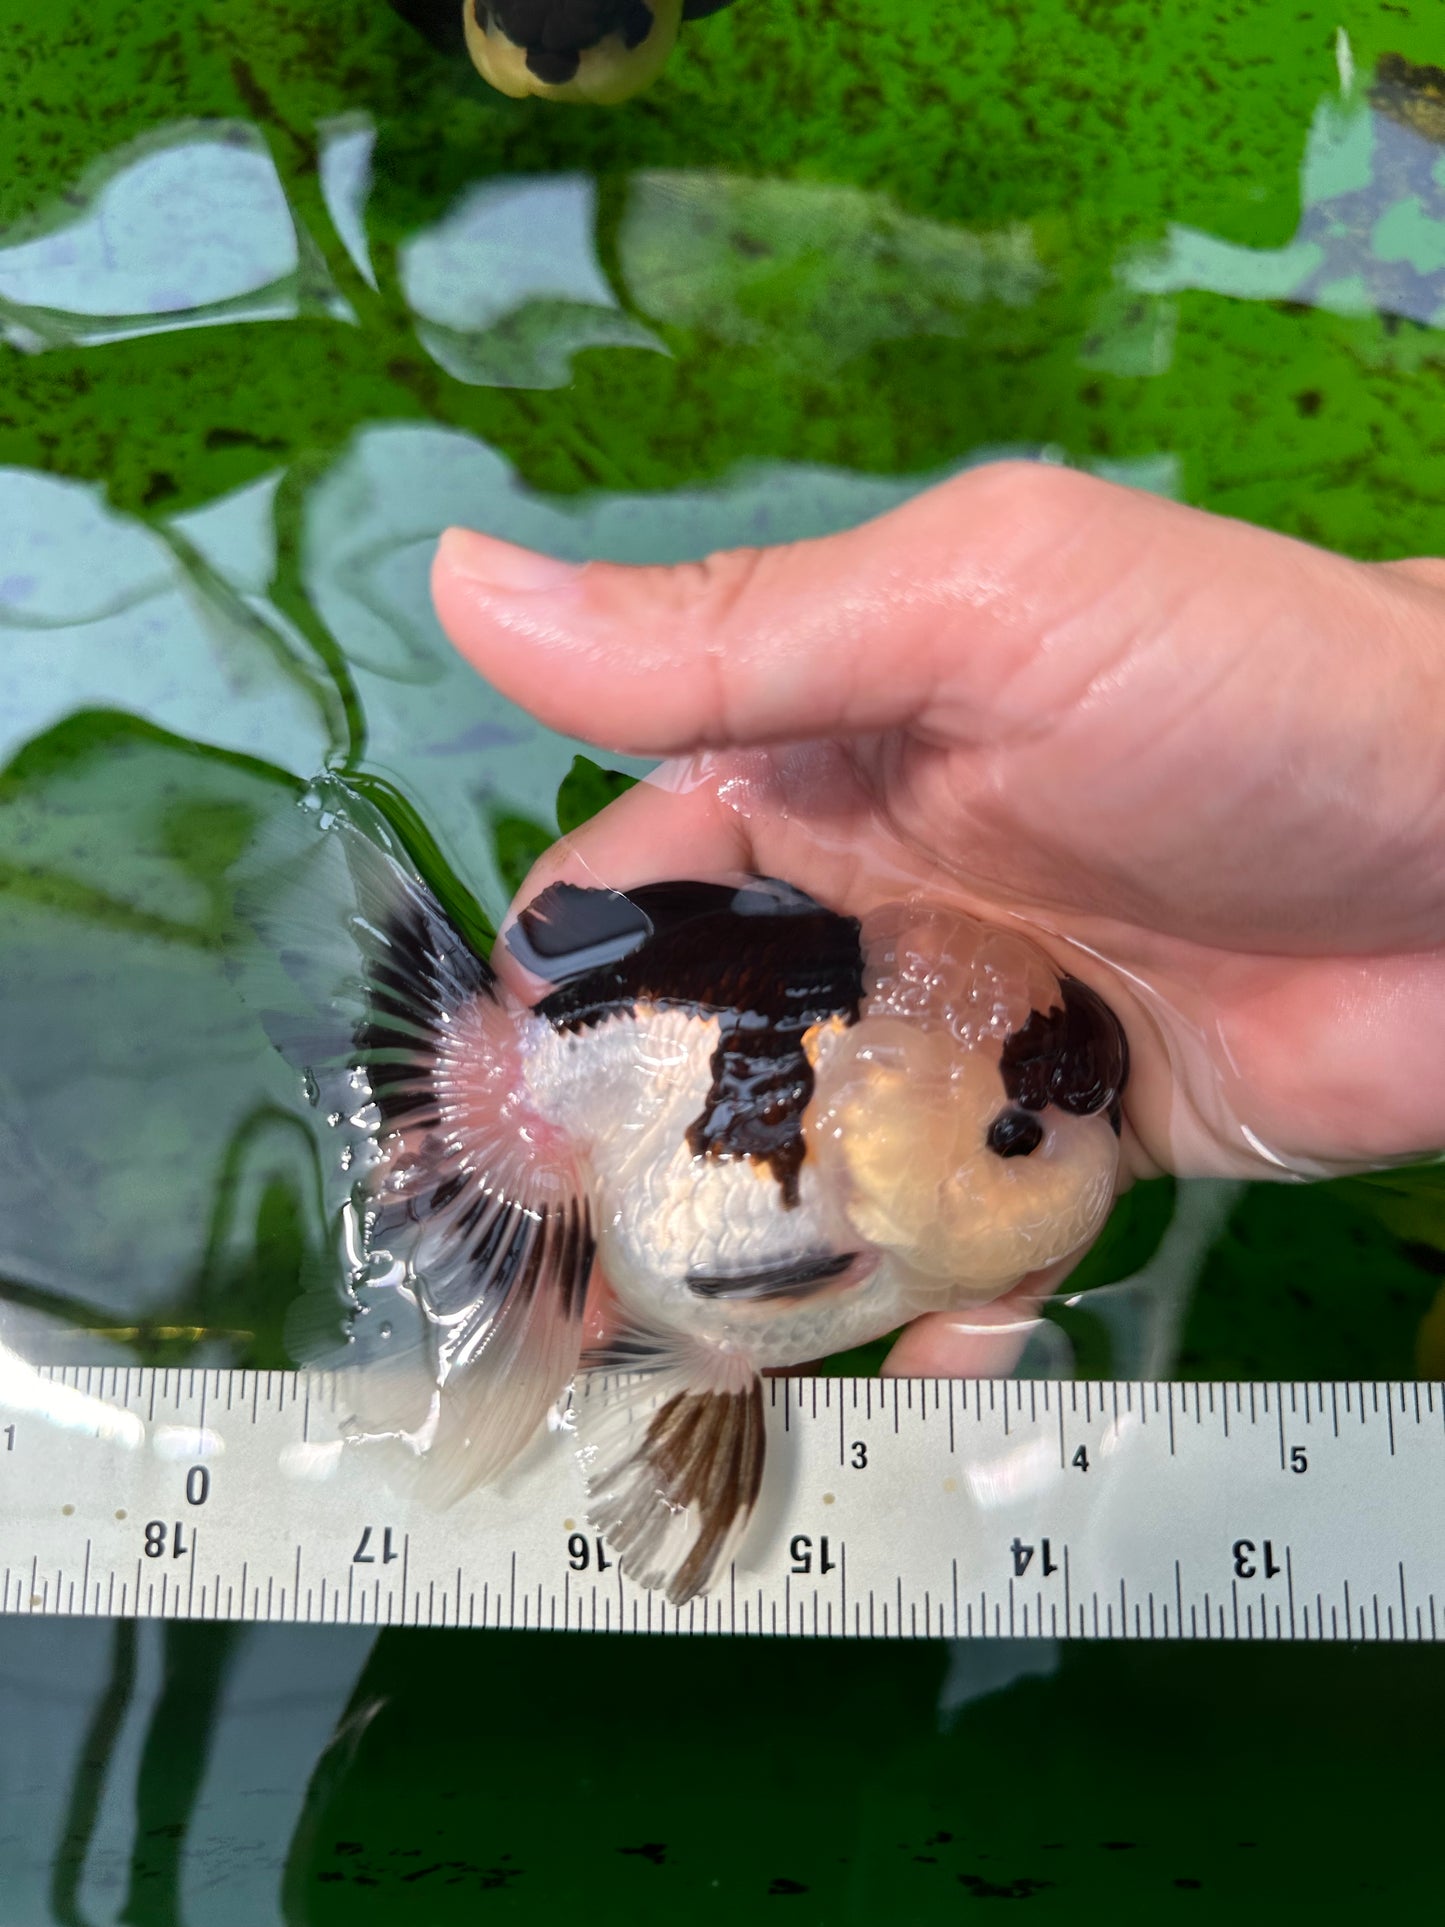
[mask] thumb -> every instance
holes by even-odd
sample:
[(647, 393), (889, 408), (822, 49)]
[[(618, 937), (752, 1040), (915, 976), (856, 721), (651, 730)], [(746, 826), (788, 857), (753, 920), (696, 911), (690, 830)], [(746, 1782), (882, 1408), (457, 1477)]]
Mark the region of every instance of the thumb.
[(1068, 471), (1012, 461), (966, 472), (852, 531), (772, 549), (736, 551), (669, 568), (564, 563), (464, 529), (445, 533), (433, 569), (433, 592), (441, 621), (457, 647), (495, 686), (552, 727), (611, 748), (660, 755), (915, 727), (981, 743), (1034, 728), (1059, 706), (1077, 699), (1128, 639), (1103, 615), (1122, 575), (1131, 580), (1130, 631), (1166, 613), (1149, 606), (1159, 591), (1137, 565), (1145, 552), (1191, 534), (1195, 568), (1208, 581), (1221, 565), (1210, 549), (1255, 533)]

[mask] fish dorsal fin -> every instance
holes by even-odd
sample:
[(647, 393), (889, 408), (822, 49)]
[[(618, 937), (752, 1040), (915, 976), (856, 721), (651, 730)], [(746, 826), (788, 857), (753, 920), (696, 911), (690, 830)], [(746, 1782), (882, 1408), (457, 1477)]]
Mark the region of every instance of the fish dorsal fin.
[(301, 1361), (343, 1373), (352, 1410), (351, 1436), (398, 1440), (422, 1497), (440, 1505), (497, 1476), (527, 1444), (575, 1372), (593, 1245), (588, 1208), (567, 1148), (530, 1113), (517, 1056), (517, 1015), (490, 970), (452, 923), (377, 811), (340, 783), (330, 782), (316, 827), (343, 852), (353, 906), (345, 923), (347, 956), (323, 1014), (334, 1034), (329, 1059), (313, 1055), (321, 1023), (300, 1027), (309, 1061), (298, 1063), (341, 1139), (340, 1215), (346, 1290), (315, 1293), (296, 1310), (288, 1334)]
[(514, 957), (534, 975), (555, 985), (616, 962), (636, 950), (652, 935), (653, 927), (645, 912), (625, 894), (609, 890), (559, 883), (550, 886), (520, 912), (505, 940)]
[(630, 1328), (617, 1333), (603, 1350), (588, 1354), (573, 1400), (580, 1457), (589, 1492), (589, 1522), (608, 1540), (638, 1584), (664, 1590), (671, 1603), (681, 1607), (723, 1575), (755, 1511), (766, 1457), (761, 1381), (749, 1360), (697, 1341)]

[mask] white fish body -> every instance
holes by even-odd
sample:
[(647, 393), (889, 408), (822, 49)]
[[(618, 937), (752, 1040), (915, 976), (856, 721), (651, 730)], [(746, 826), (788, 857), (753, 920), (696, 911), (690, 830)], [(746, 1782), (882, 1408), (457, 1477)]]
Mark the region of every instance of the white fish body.
[[(643, 1323), (732, 1350), (763, 1370), (812, 1361), (894, 1329), (910, 1315), (897, 1277), (880, 1278), (873, 1256), (851, 1257), (858, 1242), (818, 1161), (802, 1163), (796, 1204), (782, 1209), (776, 1177), (749, 1157), (696, 1157), (687, 1144), (687, 1128), (705, 1107), (720, 1030), (717, 1020), (683, 1011), (652, 1011), (615, 1017), (580, 1039), (532, 1019), (523, 1056), (528, 1087), (539, 1112), (565, 1130), (577, 1145), (592, 1184), (593, 1220), (602, 1270), (622, 1310)], [(767, 1291), (767, 1283), (835, 1263), (841, 1253), (851, 1256), (845, 1273), (825, 1280), (800, 1303)], [(701, 1295), (688, 1280), (734, 1280), (760, 1278), (758, 1294)]]

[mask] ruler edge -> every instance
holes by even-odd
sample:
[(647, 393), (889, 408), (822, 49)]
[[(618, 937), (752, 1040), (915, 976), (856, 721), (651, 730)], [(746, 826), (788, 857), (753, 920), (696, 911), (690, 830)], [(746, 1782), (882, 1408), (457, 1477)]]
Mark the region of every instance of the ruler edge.
[[(1222, 1636), (1179, 1629), (1167, 1632), (1131, 1633), (1126, 1626), (1117, 1631), (1066, 1630), (1063, 1634), (1041, 1630), (1020, 1632), (1009, 1629), (966, 1633), (893, 1625), (883, 1630), (837, 1627), (707, 1625), (709, 1604), (715, 1600), (721, 1620), (721, 1595), (720, 1591), (690, 1605), (703, 1605), (703, 1627), (682, 1623), (679, 1610), (664, 1606), (662, 1615), (675, 1614), (672, 1624), (584, 1626), (567, 1623), (561, 1626), (522, 1622), (475, 1623), (406, 1616), (404, 1598), (400, 1616), (379, 1621), (318, 1614), (280, 1616), (190, 1612), (134, 1609), (123, 1612), (30, 1605), (0, 1605), (0, 1619), (35, 1618), (115, 1623), (144, 1621), (243, 1625), (342, 1626), (441, 1632), (488, 1631), (628, 1636), (734, 1638), (918, 1641), (962, 1639), (1052, 1641), (1057, 1644), (1222, 1644), (1248, 1646), (1267, 1644), (1308, 1645), (1396, 1644), (1439, 1645), (1445, 1632), (1414, 1637), (1347, 1628), (1346, 1633), (1323, 1638), (1296, 1633)], [(1398, 1393), (1400, 1411), (1407, 1416), (1407, 1403), (1424, 1389), (1426, 1409), (1433, 1412), (1435, 1391), (1440, 1393), (1442, 1419), (1445, 1423), (1445, 1379), (1128, 1379), (960, 1378), (956, 1376), (874, 1376), (778, 1373), (767, 1378), (770, 1411), (782, 1411), (785, 1431), (794, 1389), (808, 1384), (815, 1390), (810, 1417), (817, 1417), (816, 1387), (826, 1387), (822, 1403), (830, 1406), (835, 1387), (841, 1396), (851, 1390), (855, 1410), (860, 1387), (867, 1416), (873, 1418), (872, 1391), (879, 1387), (878, 1417), (888, 1402), (897, 1410), (900, 1388), (961, 1387), (967, 1410), (967, 1388), (973, 1387), (980, 1402), (987, 1391), (991, 1407), (996, 1400), (1006, 1410), (1012, 1402), (1022, 1414), (1026, 1397), (1042, 1386), (1045, 1411), (1053, 1402), (1054, 1387), (1070, 1389), (1069, 1405), (1077, 1412), (1079, 1391), (1084, 1393), (1086, 1418), (1104, 1417), (1107, 1395), (1117, 1417), (1132, 1409), (1135, 1390), (1143, 1397), (1150, 1389), (1171, 1408), (1176, 1390), (1184, 1395), (1178, 1403), (1195, 1405), (1195, 1418), (1204, 1416), (1198, 1409), (1207, 1397), (1209, 1413), (1214, 1413), (1216, 1389), (1222, 1388), (1226, 1416), (1231, 1388), (1235, 1410), (1243, 1413), (1246, 1393), (1264, 1393), (1267, 1413), (1269, 1393), (1277, 1394), (1282, 1413), (1285, 1395), (1316, 1394), (1321, 1418), (1326, 1394), (1347, 1390), (1359, 1395), (1360, 1423), (1365, 1424), (1364, 1399), (1371, 1393), (1374, 1415), (1389, 1411)], [(304, 1368), (269, 1368), (173, 1365), (71, 1364), (30, 1365), (36, 1376), (104, 1400), (107, 1394), (95, 1386), (109, 1373), (123, 1409), (131, 1409), (131, 1380), (139, 1379), (134, 1395), (138, 1400), (150, 1380), (153, 1394), (146, 1424), (154, 1424), (154, 1407), (169, 1398), (194, 1400), (199, 1380), (201, 1408), (196, 1421), (198, 1432), (206, 1425), (206, 1381), (210, 1381), (218, 1399), (228, 1381), (234, 1384), (225, 1409), (234, 1409), (237, 1387), (243, 1399), (249, 1390), (259, 1397), (262, 1380), (267, 1384), (265, 1403), (279, 1414), (289, 1405), (302, 1407), (304, 1440), (312, 1395), (318, 1391), (334, 1405), (342, 1373)], [(609, 1374), (616, 1380), (645, 1374)], [(1015, 1400), (1009, 1400), (1009, 1387), (1017, 1388)], [(563, 1397), (575, 1397), (575, 1383)], [(885, 1389), (892, 1386), (894, 1396), (888, 1401)], [(1117, 1401), (1120, 1393), (1125, 1393), (1122, 1409)]]

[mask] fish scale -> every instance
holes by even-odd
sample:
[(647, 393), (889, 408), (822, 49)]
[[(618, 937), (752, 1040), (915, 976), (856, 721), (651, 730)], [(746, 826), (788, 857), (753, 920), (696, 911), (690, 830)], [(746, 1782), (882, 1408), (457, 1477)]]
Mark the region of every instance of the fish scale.
[[(687, 1127), (704, 1111), (721, 1027), (715, 1018), (653, 1008), (643, 1014), (619, 1013), (579, 1033), (557, 1031), (539, 1021), (532, 1024), (524, 1055), (529, 1091), (541, 1114), (590, 1146), (590, 1159), (603, 1192), (622, 1201), (613, 1208), (630, 1244), (648, 1249), (656, 1269), (658, 1253), (678, 1252), (678, 1306), (685, 1329), (698, 1329), (697, 1304), (684, 1297), (686, 1272), (724, 1273), (835, 1246), (847, 1234), (818, 1200), (816, 1175), (805, 1162), (801, 1176), (799, 1205), (788, 1212), (779, 1209), (776, 1179), (745, 1157), (694, 1159), (686, 1144)], [(769, 1334), (768, 1351), (782, 1359), (788, 1348), (788, 1333)], [(652, 1297), (636, 1309), (655, 1313), (660, 1307)], [(875, 1299), (871, 1323), (880, 1316)]]

